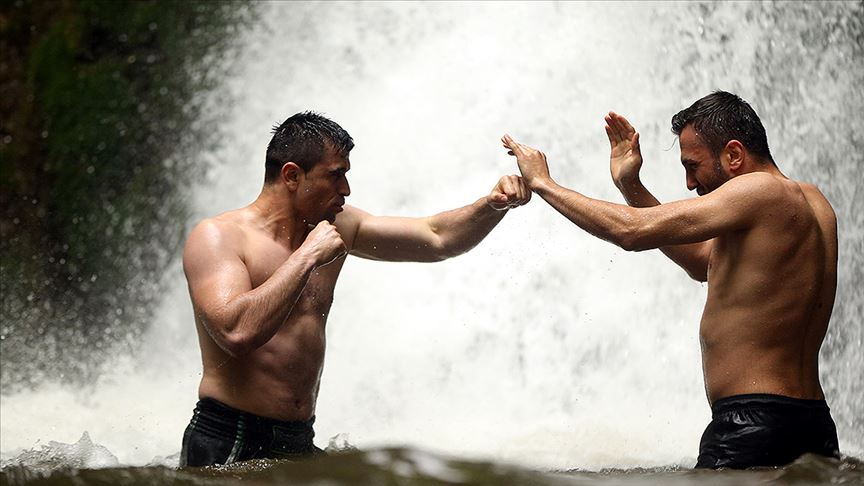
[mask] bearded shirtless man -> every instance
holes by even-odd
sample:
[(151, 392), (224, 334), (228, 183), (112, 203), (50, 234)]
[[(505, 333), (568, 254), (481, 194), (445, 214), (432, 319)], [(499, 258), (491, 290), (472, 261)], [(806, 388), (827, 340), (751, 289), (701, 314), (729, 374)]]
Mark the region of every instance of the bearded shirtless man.
[(267, 150), (264, 188), (251, 205), (201, 221), (189, 235), (182, 259), (194, 310), (203, 364), (198, 403), (183, 438), (180, 466), (203, 466), (259, 458), (285, 458), (321, 453), (313, 444), (313, 422), (325, 351), (325, 324), (332, 302), (335, 285), (347, 253), (374, 260), (432, 262), (462, 254), (477, 245), (503, 217), (509, 208), (527, 203), (532, 193), (518, 176), (503, 176), (489, 195), (470, 205), (426, 218), (378, 217), (344, 204), (350, 190), (346, 176), (353, 140), (338, 124), (315, 113), (297, 113), (276, 128)]
[(545, 155), (504, 135), (503, 144), (516, 158), (527, 185), (569, 220), (594, 235), (630, 251), (658, 248), (696, 280), (708, 283), (708, 294), (700, 329), (705, 387), (713, 418), (702, 436), (697, 468), (772, 466), (787, 464), (806, 452), (838, 457), (837, 434), (819, 381), (818, 354), (830, 320), (836, 289), (837, 255), (836, 217), (830, 204), (815, 186), (790, 180), (779, 171), (770, 153), (764, 128), (754, 110), (736, 95), (718, 91), (701, 99), (672, 118), (672, 130), (678, 137), (687, 186), (701, 197), (661, 205), (640, 182), (641, 157), (638, 134), (624, 117), (611, 112), (606, 118), (606, 130), (611, 146), (611, 169), (613, 180), (631, 207), (592, 199), (556, 184), (550, 177)]

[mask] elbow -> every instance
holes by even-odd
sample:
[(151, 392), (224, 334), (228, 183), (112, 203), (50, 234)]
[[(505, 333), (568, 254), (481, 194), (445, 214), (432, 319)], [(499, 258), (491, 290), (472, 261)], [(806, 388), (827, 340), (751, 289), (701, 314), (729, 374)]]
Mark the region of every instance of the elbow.
[(454, 243), (446, 241), (446, 240), (440, 237), (429, 253), (429, 262), (437, 262), (449, 259), (464, 254), (474, 247), (473, 245), (468, 247), (460, 246)]
[(221, 338), (216, 340), (217, 343), (224, 352), (233, 358), (240, 358), (249, 354), (256, 348), (250, 336), (236, 331), (232, 332), (224, 333)]
[(471, 248), (461, 249), (446, 249), (446, 248), (437, 252), (434, 256), (436, 262), (445, 260), (459, 256), (467, 252)]
[(627, 230), (623, 231), (616, 235), (613, 241), (616, 245), (628, 252), (636, 252), (650, 249), (645, 240), (637, 231), (628, 228)]
[(627, 237), (617, 237), (613, 242), (618, 246), (624, 250), (630, 252), (639, 251), (638, 246), (633, 238)]
[(687, 273), (690, 278), (698, 282), (703, 283), (707, 282), (707, 273), (705, 272), (695, 272), (691, 270), (687, 270)]
[(241, 331), (242, 326), (236, 325), (229, 325), (217, 319), (212, 318), (208, 319), (201, 315), (203, 324), (211, 338), (219, 347), (224, 352), (232, 358), (240, 358), (252, 352), (256, 347), (253, 337), (250, 333)]
[(652, 232), (650, 227), (642, 222), (636, 217), (630, 217), (620, 224), (620, 225), (613, 235), (613, 243), (625, 250), (629, 252), (638, 252), (656, 248), (657, 247), (651, 236)]
[(457, 251), (445, 249), (436, 250), (428, 254), (425, 261), (431, 263), (443, 261), (460, 255), (466, 252), (464, 251)]

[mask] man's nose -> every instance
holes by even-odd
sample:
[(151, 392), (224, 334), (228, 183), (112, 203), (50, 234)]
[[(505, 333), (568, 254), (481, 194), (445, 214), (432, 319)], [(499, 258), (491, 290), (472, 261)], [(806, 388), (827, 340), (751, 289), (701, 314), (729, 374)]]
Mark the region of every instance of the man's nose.
[(693, 176), (688, 173), (686, 176), (686, 183), (688, 190), (692, 191), (692, 190), (696, 189), (699, 185), (697, 180)]
[(345, 197), (349, 196), (351, 192), (349, 183), (348, 182), (346, 178), (343, 183), (340, 187), (339, 190), (339, 194), (344, 197)]

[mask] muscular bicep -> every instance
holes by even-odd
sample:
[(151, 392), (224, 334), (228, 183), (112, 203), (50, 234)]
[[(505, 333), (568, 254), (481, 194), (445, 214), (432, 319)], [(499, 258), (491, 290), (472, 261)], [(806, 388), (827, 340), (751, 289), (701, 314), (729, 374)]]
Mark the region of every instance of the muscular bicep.
[(212, 222), (204, 222), (193, 230), (187, 241), (183, 257), (183, 265), (189, 287), (190, 294), (196, 314), (203, 319), (208, 326), (226, 324), (233, 321), (231, 303), (239, 296), (251, 289), (251, 279), (237, 249), (236, 236)]
[[(707, 195), (698, 198), (674, 202), (648, 208), (636, 208), (631, 233), (631, 246), (635, 249), (645, 249), (705, 242), (718, 236), (750, 227), (759, 218), (770, 216), (772, 204), (778, 200), (779, 184), (771, 175), (754, 173), (734, 178)], [(710, 247), (706, 253), (703, 246), (702, 254), (706, 256), (710, 253)]]
[(352, 255), (364, 258), (385, 261), (417, 261), (422, 262), (439, 260), (441, 241), (432, 224), (430, 218), (419, 218), (376, 216), (364, 212), (355, 208), (351, 208), (351, 217), (354, 218), (356, 230), (350, 251)]

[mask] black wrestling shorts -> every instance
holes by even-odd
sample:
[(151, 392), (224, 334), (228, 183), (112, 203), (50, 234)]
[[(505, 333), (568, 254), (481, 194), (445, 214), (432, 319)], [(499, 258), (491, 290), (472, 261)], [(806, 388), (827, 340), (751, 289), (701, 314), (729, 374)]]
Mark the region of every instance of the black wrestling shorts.
[(179, 467), (198, 467), (216, 464), (226, 464), (253, 459), (295, 459), (325, 453), (313, 444), (314, 433), (313, 429), (314, 417), (307, 422), (287, 422), (262, 417), (235, 409), (211, 398), (203, 398), (197, 404), (191, 420), (184, 433)]
[(825, 400), (806, 400), (767, 394), (746, 394), (719, 399), (712, 405), (712, 418), (701, 439), (697, 468), (730, 468), (741, 469), (760, 466), (780, 466), (790, 463), (807, 452), (829, 457), (839, 457), (838, 441), (835, 424)]

